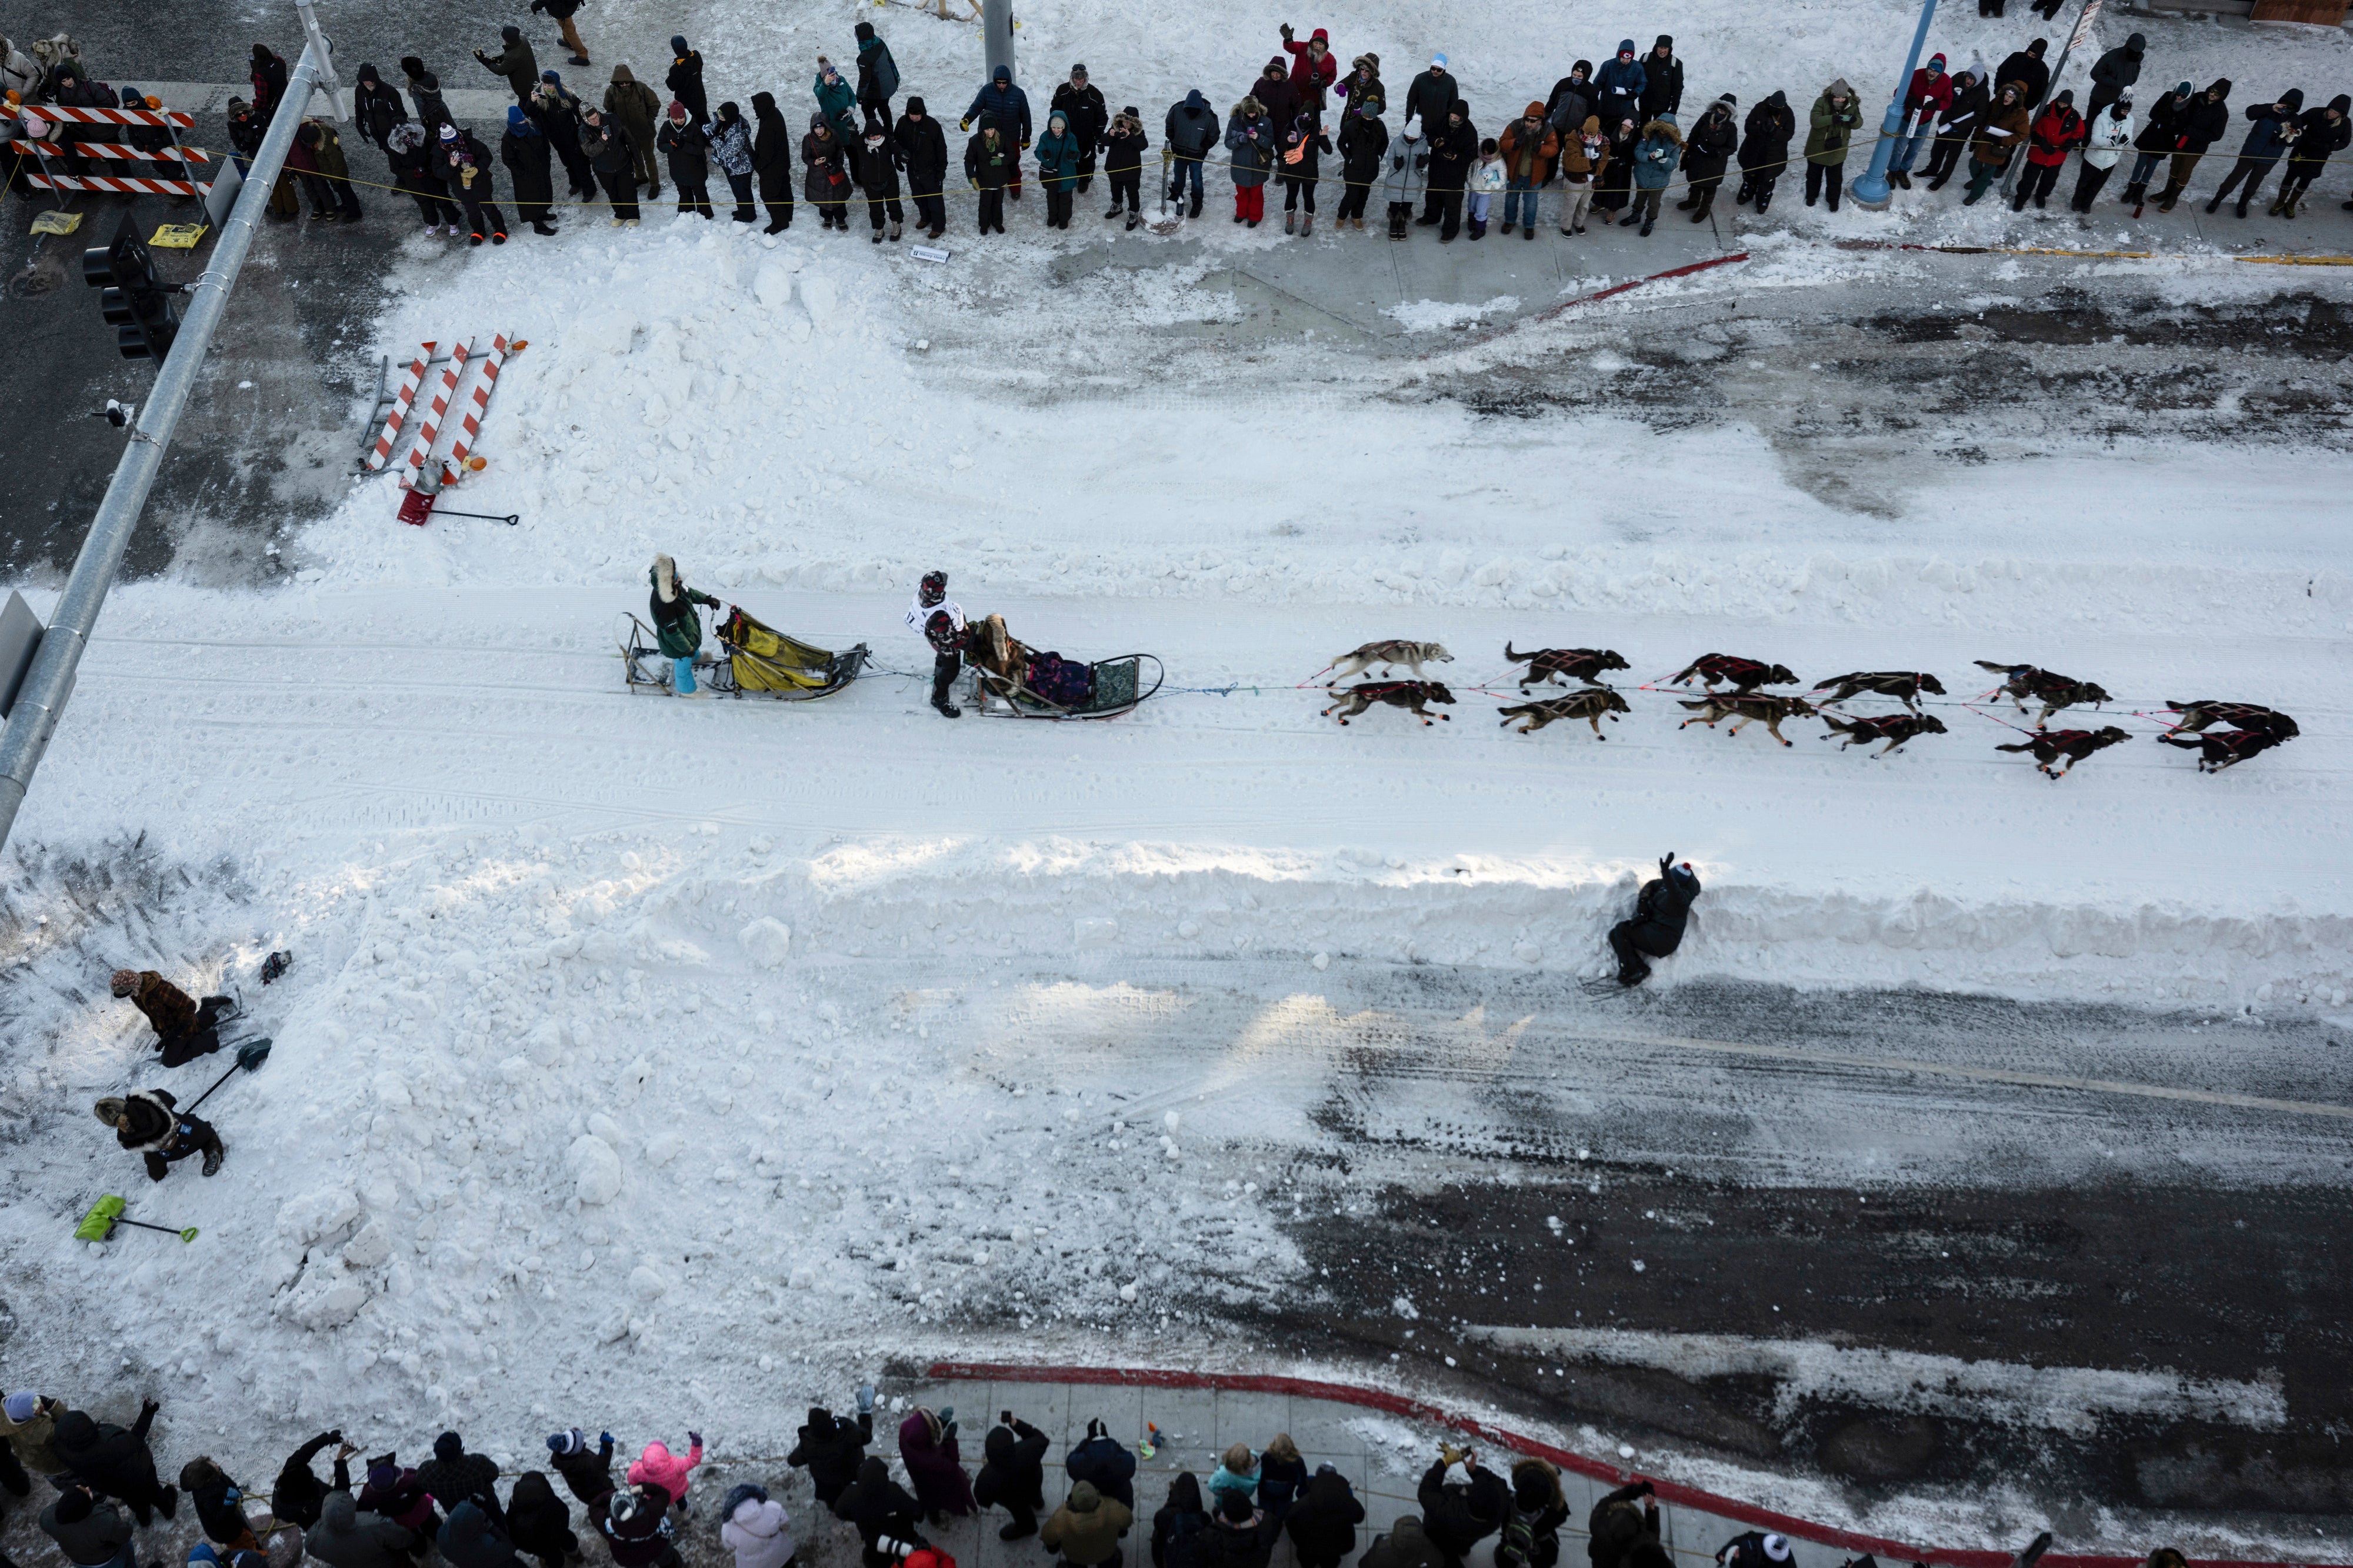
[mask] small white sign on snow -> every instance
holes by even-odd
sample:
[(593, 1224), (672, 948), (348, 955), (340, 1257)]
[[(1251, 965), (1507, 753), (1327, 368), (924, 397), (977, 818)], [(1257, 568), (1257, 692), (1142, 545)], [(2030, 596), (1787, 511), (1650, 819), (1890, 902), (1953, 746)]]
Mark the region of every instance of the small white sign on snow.
[(946, 263), (951, 258), (951, 251), (945, 247), (920, 245), (911, 247), (910, 254), (917, 258), (936, 263)]

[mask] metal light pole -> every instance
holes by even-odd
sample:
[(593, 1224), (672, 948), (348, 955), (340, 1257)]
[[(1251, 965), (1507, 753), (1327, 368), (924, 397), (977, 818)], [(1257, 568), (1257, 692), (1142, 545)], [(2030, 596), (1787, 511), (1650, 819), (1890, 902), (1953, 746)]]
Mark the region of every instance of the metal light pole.
[(236, 202), (218, 237), (208, 266), (191, 289), (192, 302), (128, 439), (126, 450), (93, 518), (48, 626), (43, 635), (0, 734), (0, 843), (5, 843), (75, 682), (78, 665), (162, 464), (164, 454), (202, 370), (206, 354), (316, 84), (333, 80), (322, 40), (313, 28)]
[(1905, 102), (1936, 11), (1936, 0), (1923, 0), (1920, 17), (1903, 71), (1885, 115), (1868, 172), (1850, 187), (1850, 199), (1867, 210), (1883, 210), (1892, 201), (1892, 187), (1886, 174), (1894, 154), (1896, 138), (1902, 133), (1905, 118)]
[[(2084, 5), (2063, 48), (2059, 60), (2052, 69), (2045, 102), (2054, 100), (2062, 86), (2062, 77), (2074, 49), (2087, 39), (2091, 26), (2098, 17), (2106, 0), (2084, 0)], [(2024, 157), (2014, 154), (2005, 174), (2001, 190), (2005, 198), (2013, 195)], [(2038, 119), (2042, 105), (2038, 105), (2033, 111)]]
[(990, 79), (1000, 66), (1007, 69), (1017, 85), (1018, 81), (1013, 23), (1012, 0), (982, 0), (985, 47), (987, 74)]

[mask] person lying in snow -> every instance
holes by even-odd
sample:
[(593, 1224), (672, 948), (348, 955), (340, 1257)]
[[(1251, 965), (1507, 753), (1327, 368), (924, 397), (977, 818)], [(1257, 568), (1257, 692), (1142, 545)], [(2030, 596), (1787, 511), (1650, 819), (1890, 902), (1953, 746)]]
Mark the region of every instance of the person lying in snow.
[(1659, 860), (1660, 877), (1641, 888), (1633, 917), (1612, 927), (1608, 939), (1620, 964), (1618, 978), (1621, 985), (1633, 986), (1648, 978), (1651, 971), (1643, 957), (1663, 957), (1675, 952), (1683, 934), (1690, 906), (1701, 893), (1701, 884), (1688, 861), (1675, 867), (1672, 853)]

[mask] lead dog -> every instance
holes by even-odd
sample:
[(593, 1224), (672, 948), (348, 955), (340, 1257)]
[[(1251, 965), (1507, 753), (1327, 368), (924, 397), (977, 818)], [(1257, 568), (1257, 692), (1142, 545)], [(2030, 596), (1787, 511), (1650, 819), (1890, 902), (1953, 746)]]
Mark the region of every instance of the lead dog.
[(1706, 689), (1713, 691), (1718, 679), (1728, 682), (1735, 692), (1746, 693), (1762, 685), (1796, 683), (1798, 678), (1785, 667), (1734, 656), (1712, 653), (1701, 656), (1673, 678), (1671, 684), (1684, 684), (1695, 674), (1700, 676)]
[(1978, 667), (2002, 675), (2005, 679), (1997, 690), (2011, 696), (2021, 714), (2026, 711), (2026, 699), (2031, 698), (2045, 704), (2041, 715), (2034, 721), (2038, 729), (2046, 724), (2049, 718), (2062, 709), (2081, 704), (2098, 706), (2112, 699), (2105, 689), (2093, 682), (2073, 679), (2031, 665), (2008, 665), (1977, 659)]
[(1838, 734), (1847, 737), (1841, 750), (1884, 740), (1887, 743), (1875, 756), (1883, 757), (1922, 733), (1947, 733), (1947, 727), (1935, 716), (1914, 713), (1894, 714), (1870, 718), (1844, 719), (1823, 710), (1820, 715), (1832, 733), (1821, 737), (1827, 740)]
[(1598, 683), (1604, 673), (1630, 668), (1629, 665), (1615, 650), (1582, 648), (1537, 649), (1525, 655), (1517, 653), (1507, 640), (1504, 657), (1512, 663), (1526, 662), (1529, 666), (1528, 674), (1518, 682), (1523, 693), (1533, 684), (1550, 684), (1556, 676), (1569, 681)]
[(1680, 703), (1683, 708), (1699, 711), (1694, 719), (1683, 721), (1678, 728), (1687, 727), (1690, 722), (1703, 722), (1712, 729), (1724, 718), (1736, 716), (1738, 721), (1727, 733), (1736, 736), (1748, 721), (1765, 721), (1771, 736), (1786, 747), (1794, 744), (1780, 734), (1777, 725), (1784, 718), (1818, 716), (1818, 710), (1799, 697), (1735, 690)]
[(1590, 723), (1598, 740), (1608, 739), (1599, 728), (1600, 718), (1630, 711), (1621, 695), (1604, 686), (1591, 686), (1567, 695), (1501, 709), (1502, 723), (1507, 727), (1516, 719), (1525, 720), (1519, 732), (1528, 735), (1556, 721), (1583, 719)]
[(2218, 722), (2247, 730), (2270, 732), (2284, 740), (2296, 736), (2301, 732), (2294, 721), (2283, 713), (2257, 705), (2197, 699), (2188, 702), (2168, 700), (2165, 708), (2180, 715), (2168, 733), (2199, 732)]
[[(1376, 702), (1409, 709), (1428, 727), (1433, 721), (1425, 710), (1426, 701), (1451, 705), (1456, 701), (1443, 683), (1433, 681), (1377, 681), (1361, 683), (1349, 690), (1339, 701), (1323, 710), (1327, 717), (1345, 707), (1337, 721), (1344, 726)], [(1435, 718), (1451, 722), (1451, 715), (1440, 714)]]
[(1452, 656), (1439, 643), (1391, 639), (1368, 643), (1334, 659), (1326, 689), (1336, 689), (1340, 681), (1363, 672), (1377, 663), (1389, 672), (1400, 664), (1411, 668), (1415, 680), (1423, 679), (1422, 665), (1426, 662), (1452, 662)]
[(2154, 737), (2162, 742), (2202, 752), (2198, 765), (2200, 772), (2217, 773), (2294, 738), (2293, 728), (2286, 733), (2267, 730), (2235, 729), (2218, 732), (2204, 732), (2184, 737), (2170, 733)]
[(1922, 691), (1939, 696), (1946, 695), (1946, 689), (1933, 674), (1910, 671), (1884, 671), (1877, 672), (1854, 672), (1817, 682), (1814, 691), (1832, 690), (1829, 697), (1817, 699), (1823, 704), (1843, 702), (1864, 691), (1896, 699), (1916, 712), (1916, 699)]
[[(1995, 749), (2008, 752), (2031, 752), (2037, 760), (2038, 769), (2055, 781), (2072, 770), (2073, 764), (2102, 750), (2130, 739), (2128, 732), (2111, 724), (2096, 731), (2073, 730), (2035, 734), (2024, 742), (2000, 745)], [(2068, 759), (2066, 766), (2053, 773), (2051, 764), (2063, 755)]]

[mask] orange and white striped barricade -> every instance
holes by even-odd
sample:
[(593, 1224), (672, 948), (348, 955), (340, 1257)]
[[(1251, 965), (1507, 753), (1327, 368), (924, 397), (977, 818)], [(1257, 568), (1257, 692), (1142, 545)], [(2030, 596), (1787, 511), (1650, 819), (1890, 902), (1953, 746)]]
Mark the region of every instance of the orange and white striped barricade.
[[(182, 142), (179, 132), (193, 128), (193, 114), (179, 110), (118, 108), (103, 109), (44, 104), (26, 106), (17, 114), (27, 144), (36, 154), (38, 169), (26, 176), (37, 186), (53, 190), (200, 196), (208, 195), (212, 184), (191, 178), (170, 179), (143, 174), (68, 174), (52, 165), (52, 160), (71, 157), (155, 163), (177, 163), (184, 175), (194, 175), (195, 163), (213, 161), (215, 154)], [(142, 150), (122, 142), (75, 140), (66, 143), (52, 141), (45, 134), (53, 125), (160, 126), (173, 137), (172, 152)]]
[(383, 428), (365, 463), (368, 471), (381, 471), (387, 463), (425, 376), (436, 344), (429, 341), (422, 344), (417, 357), (404, 375)]

